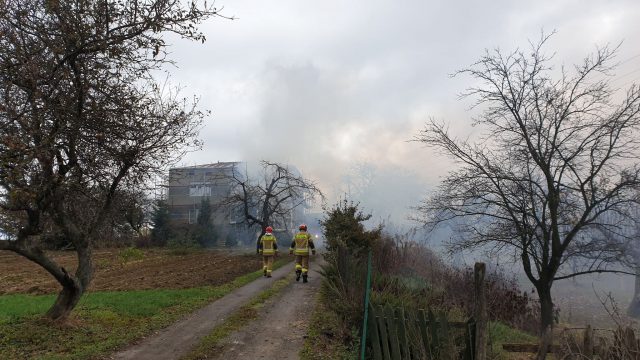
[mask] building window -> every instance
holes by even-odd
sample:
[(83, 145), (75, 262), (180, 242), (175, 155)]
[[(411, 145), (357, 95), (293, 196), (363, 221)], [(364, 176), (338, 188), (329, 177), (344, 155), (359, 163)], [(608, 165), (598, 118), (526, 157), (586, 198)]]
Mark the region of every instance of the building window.
[(211, 195), (211, 187), (206, 185), (191, 185), (189, 189), (189, 196), (192, 197), (210, 197)]

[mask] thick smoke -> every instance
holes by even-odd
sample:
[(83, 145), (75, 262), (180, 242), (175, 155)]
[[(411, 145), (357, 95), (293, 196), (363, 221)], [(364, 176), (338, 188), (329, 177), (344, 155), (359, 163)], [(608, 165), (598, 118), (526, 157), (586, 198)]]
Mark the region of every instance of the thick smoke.
[(463, 137), (471, 135), (469, 101), (459, 101), (457, 97), (470, 83), (463, 77), (449, 78), (450, 74), (474, 61), (486, 48), (526, 46), (526, 39), (536, 39), (542, 29), (559, 31), (550, 44), (561, 61), (569, 64), (577, 61), (596, 44), (625, 40), (620, 53), (621, 66), (616, 84), (621, 85), (636, 76), (640, 58), (632, 59), (639, 51), (633, 44), (638, 44), (640, 3), (629, 1), (600, 2), (552, 1), (521, 3), (502, 1), (464, 4), (412, 0), (401, 2), (376, 1), (347, 3), (336, 1), (310, 2), (287, 1), (274, 4), (241, 0), (223, 4), (227, 15), (238, 16), (234, 21), (218, 19), (203, 26), (209, 40), (203, 45), (176, 41), (173, 55), (180, 67), (168, 69), (174, 82), (180, 83), (186, 94), (200, 94), (202, 107), (214, 111), (201, 133), (205, 144), (203, 151), (190, 154), (183, 162), (190, 164), (220, 161), (268, 159), (293, 164), (307, 176), (317, 180), (332, 201), (344, 195), (353, 167), (368, 163), (375, 171), (369, 191), (356, 198), (378, 217), (403, 221), (422, 195), (437, 185), (440, 176), (452, 167), (447, 160), (409, 141), (430, 116), (451, 123), (451, 130)]

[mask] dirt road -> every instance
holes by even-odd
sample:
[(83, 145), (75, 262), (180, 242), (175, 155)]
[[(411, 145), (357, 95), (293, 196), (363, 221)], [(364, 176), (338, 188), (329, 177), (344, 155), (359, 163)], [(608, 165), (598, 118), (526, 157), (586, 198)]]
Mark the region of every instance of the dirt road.
[(302, 347), (306, 337), (308, 324), (315, 304), (316, 294), (320, 286), (321, 278), (317, 271), (318, 263), (312, 262), (309, 283), (293, 282), (283, 289), (279, 295), (271, 298), (261, 310), (261, 314), (258, 319), (242, 329), (230, 335), (225, 342), (223, 350), (214, 359), (234, 360), (259, 359), (276, 359), (280, 360), (299, 359), (298, 354)]
[(202, 338), (210, 333), (214, 327), (221, 324), (224, 320), (228, 316), (252, 299), (255, 295), (268, 288), (276, 281), (283, 278), (292, 271), (291, 266), (285, 266), (274, 271), (271, 279), (260, 278), (236, 290), (192, 314), (186, 318), (139, 343), (112, 356), (113, 359), (124, 360), (169, 360), (178, 359), (190, 351)]
[[(309, 283), (293, 281), (277, 295), (271, 298), (262, 308), (258, 319), (228, 337), (222, 345), (222, 351), (218, 352), (216, 359), (298, 359), (298, 353), (302, 347), (307, 331), (308, 321), (312, 313), (317, 292), (321, 281), (317, 263), (312, 262)], [(293, 271), (290, 264), (274, 271), (271, 279), (261, 278), (238, 289), (194, 313), (188, 317), (139, 343), (111, 356), (112, 359), (125, 360), (170, 360), (179, 359), (186, 354), (217, 326), (223, 323), (225, 319), (261, 292), (271, 287), (274, 282), (284, 278)]]

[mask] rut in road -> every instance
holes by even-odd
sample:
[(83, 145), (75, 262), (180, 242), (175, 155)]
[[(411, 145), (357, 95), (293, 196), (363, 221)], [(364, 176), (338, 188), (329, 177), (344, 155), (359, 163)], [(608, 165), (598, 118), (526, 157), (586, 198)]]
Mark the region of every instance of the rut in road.
[(321, 283), (321, 276), (318, 272), (319, 264), (312, 261), (308, 283), (297, 282), (293, 281), (277, 295), (268, 300), (265, 306), (261, 308), (258, 319), (230, 335), (223, 344), (224, 348), (213, 359), (235, 360), (258, 359), (269, 359), (288, 360), (299, 359), (298, 354), (302, 348), (307, 332), (311, 316), (315, 306), (316, 295)]

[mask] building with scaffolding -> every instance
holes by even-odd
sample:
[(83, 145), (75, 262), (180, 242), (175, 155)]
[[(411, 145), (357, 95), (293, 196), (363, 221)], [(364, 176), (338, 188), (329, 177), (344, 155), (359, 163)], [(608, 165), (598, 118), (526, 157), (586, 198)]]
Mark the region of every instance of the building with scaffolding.
[[(213, 210), (212, 221), (216, 234), (217, 239), (216, 244), (222, 246), (229, 243), (252, 245), (261, 229), (255, 227), (249, 228), (244, 218), (243, 207), (236, 205), (226, 207), (223, 203), (234, 190), (238, 180), (247, 179), (246, 162), (218, 162), (214, 163), (169, 169), (169, 180), (166, 196), (171, 221), (176, 229), (188, 229), (191, 224), (196, 224), (200, 213), (203, 200), (208, 200)], [(305, 215), (306, 202), (295, 199), (289, 199), (289, 201), (303, 204), (293, 209), (287, 217), (276, 219), (272, 225), (276, 230), (276, 235), (280, 235), (283, 241), (290, 238), (300, 222), (304, 221)], [(254, 204), (249, 210), (257, 215), (259, 204)], [(287, 167), (293, 174), (300, 175), (299, 171), (293, 167)]]
[(182, 227), (197, 223), (198, 216), (203, 199), (207, 199), (213, 208), (212, 221), (217, 237), (217, 245), (221, 246), (229, 242), (234, 243), (241, 242), (245, 239), (253, 237), (255, 231), (251, 231), (246, 225), (241, 215), (235, 213), (228, 207), (220, 206), (221, 202), (229, 195), (233, 188), (233, 184), (230, 178), (235, 170), (242, 163), (236, 162), (220, 162), (216, 163), (185, 167), (173, 168), (169, 170), (169, 181), (166, 200), (169, 208), (170, 218), (175, 227)]

